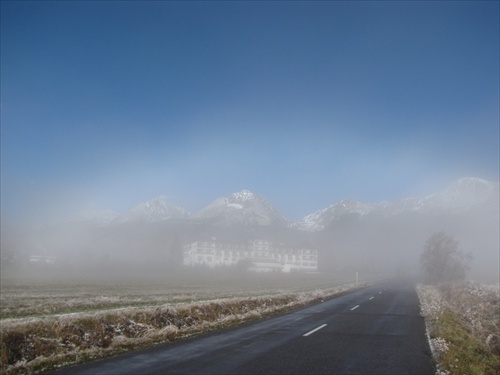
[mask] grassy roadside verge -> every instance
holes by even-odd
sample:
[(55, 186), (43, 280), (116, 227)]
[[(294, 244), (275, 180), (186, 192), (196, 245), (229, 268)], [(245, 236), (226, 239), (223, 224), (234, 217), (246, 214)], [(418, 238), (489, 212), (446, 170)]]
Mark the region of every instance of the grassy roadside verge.
[(422, 312), (426, 322), (432, 351), (437, 364), (437, 374), (452, 374), (487, 375), (499, 374), (500, 364), (500, 350), (498, 339), (500, 332), (500, 306), (498, 285), (494, 286), (488, 286), (475, 283), (465, 283), (463, 284), (418, 285), (417, 290), (420, 300)]
[(276, 295), (228, 298), (207, 301), (173, 304), (151, 307), (135, 307), (43, 317), (37, 317), (14, 319), (4, 319), (0, 323), (1, 372), (5, 374), (21, 374), (34, 373), (116, 354), (160, 343), (172, 341), (213, 330), (235, 325), (295, 309), (320, 300), (333, 297), (346, 291), (355, 289), (356, 285), (350, 284), (324, 289), (298, 293), (284, 293)]

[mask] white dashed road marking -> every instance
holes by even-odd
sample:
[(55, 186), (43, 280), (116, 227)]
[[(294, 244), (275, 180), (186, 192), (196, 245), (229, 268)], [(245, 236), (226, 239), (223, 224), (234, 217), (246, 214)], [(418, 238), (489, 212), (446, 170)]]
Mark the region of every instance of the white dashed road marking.
[(324, 324), (308, 332), (303, 335), (304, 337), (308, 336), (317, 331), (325, 327), (328, 324)]

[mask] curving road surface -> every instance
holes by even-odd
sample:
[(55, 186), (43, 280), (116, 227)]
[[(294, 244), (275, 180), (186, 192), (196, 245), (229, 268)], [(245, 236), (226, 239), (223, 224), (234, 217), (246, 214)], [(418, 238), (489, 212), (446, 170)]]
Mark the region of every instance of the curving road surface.
[(196, 337), (82, 365), (67, 368), (52, 374), (91, 375), (188, 374), (434, 374), (435, 372), (422, 318), (419, 314), (419, 301), (412, 283), (399, 280), (370, 287), (283, 315)]

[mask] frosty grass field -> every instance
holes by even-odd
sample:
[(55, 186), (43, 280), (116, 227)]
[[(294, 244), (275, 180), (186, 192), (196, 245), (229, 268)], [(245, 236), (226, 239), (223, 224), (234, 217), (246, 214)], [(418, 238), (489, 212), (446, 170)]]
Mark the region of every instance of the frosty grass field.
[(23, 279), (3, 279), (1, 286), (1, 372), (7, 374), (20, 374), (36, 372), (102, 357), (162, 342), (171, 341), (199, 333), (232, 325), (286, 311), (355, 288), (356, 284), (346, 278), (334, 279), (331, 275), (319, 274), (281, 275), (266, 274), (233, 276), (222, 273), (216, 276), (181, 277), (152, 281), (74, 281)]
[[(279, 275), (268, 274), (233, 276), (221, 273), (216, 276), (185, 277), (148, 281), (130, 280), (78, 280), (2, 279), (1, 287), (0, 354), (0, 374), (21, 374), (32, 373), (99, 358), (228, 326), (286, 311), (356, 288), (356, 284), (346, 276), (335, 279), (325, 274)], [(417, 290), (420, 300), (422, 315), (425, 319), (433, 355), (438, 365), (437, 374), (497, 374), (500, 367), (500, 294), (498, 285), (487, 285), (470, 282), (456, 285), (418, 285)]]

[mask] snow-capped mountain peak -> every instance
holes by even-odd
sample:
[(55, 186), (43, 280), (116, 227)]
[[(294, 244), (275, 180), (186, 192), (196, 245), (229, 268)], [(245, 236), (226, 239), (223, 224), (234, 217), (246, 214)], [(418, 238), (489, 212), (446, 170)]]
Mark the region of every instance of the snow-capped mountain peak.
[(300, 228), (310, 231), (316, 231), (324, 229), (333, 223), (347, 217), (355, 217), (359, 218), (374, 213), (386, 217), (409, 213), (415, 214), (434, 213), (458, 213), (480, 207), (498, 207), (499, 195), (498, 191), (499, 187), (498, 183), (494, 183), (480, 178), (466, 177), (455, 181), (443, 191), (421, 198), (416, 197), (399, 199), (389, 202), (385, 201), (374, 204), (366, 204), (351, 200), (342, 200), (324, 209), (315, 212), (307, 216), (296, 225)]
[(254, 225), (288, 225), (288, 221), (265, 199), (247, 190), (242, 190), (226, 197), (218, 198), (194, 215), (197, 219), (209, 220), (217, 223), (236, 224), (234, 223)]
[(189, 216), (189, 213), (185, 209), (174, 205), (169, 202), (165, 196), (159, 196), (148, 201), (141, 203), (129, 211), (117, 217), (115, 221), (122, 223), (124, 222), (141, 220), (150, 222), (168, 219), (185, 218)]
[(257, 197), (250, 191), (245, 189), (238, 192), (231, 194), (230, 198), (231, 200), (235, 200), (241, 202), (243, 202), (255, 199)]
[[(342, 200), (306, 216), (299, 222), (292, 226), (310, 231), (318, 231), (345, 220), (361, 220), (365, 217), (393, 217), (403, 214), (416, 214), (439, 213), (453, 214), (475, 209), (487, 208), (491, 210), (498, 209), (499, 201), (499, 184), (479, 178), (467, 177), (457, 180), (441, 191), (424, 197), (413, 197), (368, 204), (349, 199)], [(174, 205), (164, 196), (160, 196), (139, 204), (127, 212), (119, 214), (111, 211), (81, 215), (81, 218), (102, 226), (138, 221), (153, 222), (171, 219), (186, 219), (190, 218), (220, 224), (273, 225), (290, 226), (290, 222), (285, 218), (264, 198), (248, 190), (244, 189), (217, 199), (195, 214), (191, 216), (189, 212), (182, 208)]]
[(482, 205), (486, 204), (494, 198), (498, 198), (498, 183), (494, 183), (480, 178), (466, 177), (455, 181), (452, 184), (442, 191), (428, 197), (426, 203), (434, 209), (446, 209), (449, 211), (456, 212), (465, 210)]
[(362, 203), (354, 200), (346, 199), (347, 200), (342, 200), (324, 209), (319, 210), (305, 217), (302, 221), (298, 223), (298, 227), (310, 231), (314, 231), (323, 229), (340, 218), (350, 215), (351, 216), (363, 216), (368, 214), (373, 210), (374, 206), (372, 205)]
[(160, 196), (140, 204), (131, 210), (134, 212), (147, 212), (151, 214), (169, 214), (172, 210), (177, 208), (168, 202), (165, 196)]
[(480, 199), (484, 196), (489, 194), (494, 190), (495, 184), (484, 179), (471, 177), (465, 177), (457, 180), (444, 190), (443, 194), (450, 196), (456, 197), (462, 195), (472, 195)]

